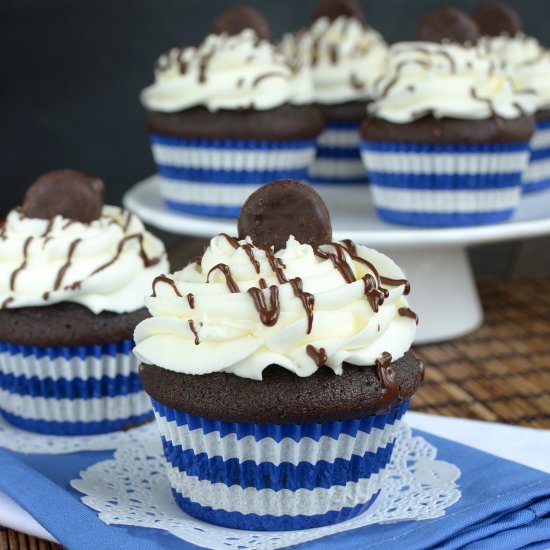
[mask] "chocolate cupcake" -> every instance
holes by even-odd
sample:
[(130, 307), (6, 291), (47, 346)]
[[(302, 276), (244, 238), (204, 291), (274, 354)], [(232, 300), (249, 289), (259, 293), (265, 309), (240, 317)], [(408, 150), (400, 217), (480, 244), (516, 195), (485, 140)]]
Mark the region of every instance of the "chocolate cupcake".
[(162, 243), (145, 230), (140, 220), (124, 209), (103, 204), (103, 181), (71, 170), (61, 170), (43, 175), (28, 189), (23, 205), (9, 213), (0, 230), (0, 400), (0, 410), (5, 419), (17, 427), (46, 434), (67, 435), (86, 435), (108, 432), (141, 423), (152, 418), (150, 403), (142, 388), (137, 371), (138, 364), (132, 353), (134, 327), (148, 315), (142, 304), (153, 278), (167, 269), (168, 264)]
[(342, 521), (365, 511), (379, 495), (402, 417), (423, 376), (423, 366), (410, 351), (418, 320), (405, 299), (410, 287), (399, 267), (385, 255), (350, 241), (332, 242), (330, 220), (326, 207), (313, 188), (287, 179), (263, 187), (249, 198), (240, 214), (238, 239), (222, 234), (213, 238), (202, 256), (177, 273), (155, 279), (152, 296), (145, 301), (152, 316), (137, 326), (135, 352), (142, 362), (140, 372), (144, 387), (151, 397), (163, 443), (169, 479), (176, 502), (187, 513), (215, 524), (241, 529), (282, 530), (310, 528)]
[(326, 122), (325, 129), (318, 139), (315, 160), (309, 170), (309, 182), (313, 184), (365, 184), (368, 180), (360, 155), (359, 144), (359, 126), (365, 115), (366, 104), (373, 97), (373, 84), (384, 72), (387, 54), (387, 46), (381, 35), (365, 24), (361, 7), (353, 0), (326, 0), (319, 6), (311, 27), (284, 36), (278, 48), (290, 59), (296, 59), (310, 68), (313, 85), (314, 100), (324, 115)]
[(214, 23), (215, 34), (208, 35), (197, 47), (174, 48), (160, 57), (155, 68), (155, 83), (142, 92), (141, 101), (150, 112), (147, 123), (158, 172), (162, 178), (161, 193), (167, 207), (182, 212), (209, 216), (236, 217), (243, 202), (260, 185), (279, 178), (305, 179), (308, 167), (314, 156), (315, 140), (323, 127), (322, 115), (311, 103), (311, 83), (307, 73), (285, 59), (269, 41), (269, 28), (264, 18), (252, 8), (239, 6), (222, 13)]
[(550, 73), (550, 51), (541, 45), (539, 41), (522, 33), (522, 24), (518, 14), (508, 5), (497, 3), (488, 3), (480, 6), (474, 14), (484, 35), (479, 41), (479, 47), (483, 53), (494, 57), (499, 66), (509, 77), (516, 91), (520, 93), (530, 93), (534, 94), (536, 113), (536, 129), (530, 144), (530, 161), (523, 177), (523, 192), (527, 193), (547, 189), (550, 185), (550, 81), (548, 77)]
[[(504, 72), (476, 46), (459, 44), (459, 38), (473, 35), (456, 31), (456, 42), (404, 42), (391, 46), (387, 73), (376, 84), (376, 99), (368, 107), (369, 114), (361, 128), (363, 158), (370, 177), (374, 203), (381, 218), (394, 223), (422, 226), (463, 226), (500, 222), (510, 218), (519, 203), (522, 177), (528, 162), (529, 141), (533, 133), (533, 94), (516, 91)], [(461, 31), (464, 16), (460, 14), (456, 23)], [(432, 18), (428, 18), (430, 26), (436, 24)], [(444, 19), (448, 28), (447, 14)]]

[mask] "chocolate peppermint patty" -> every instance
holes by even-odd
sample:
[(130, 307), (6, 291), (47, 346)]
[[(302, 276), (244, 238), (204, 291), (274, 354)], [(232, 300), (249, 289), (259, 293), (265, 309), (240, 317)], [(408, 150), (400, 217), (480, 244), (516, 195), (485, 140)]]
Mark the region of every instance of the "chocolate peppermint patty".
[[(343, 363), (343, 375), (336, 375), (332, 369), (324, 366), (311, 376), (301, 377), (277, 365), (271, 365), (265, 369), (261, 381), (245, 378), (222, 372), (200, 375), (178, 373), (145, 363), (140, 366), (140, 376), (146, 392), (157, 401), (168, 407), (204, 418), (232, 422), (265, 423), (309, 423), (358, 418), (368, 415), (383, 414), (390, 407), (397, 406), (412, 396), (422, 381), (424, 373), (424, 365), (409, 351), (400, 359), (388, 365), (360, 366)], [(389, 383), (383, 373), (394, 373), (393, 383)]]
[(496, 116), (487, 119), (473, 120), (445, 118), (437, 119), (430, 114), (414, 121), (403, 124), (395, 123), (369, 116), (364, 121), (361, 127), (361, 137), (366, 140), (396, 142), (414, 142), (440, 144), (451, 143), (461, 143), (468, 144), (472, 143), (515, 142), (526, 141), (530, 139), (535, 129), (534, 117), (525, 115), (512, 119), (506, 119)]
[(252, 109), (235, 111), (223, 110), (212, 112), (201, 106), (174, 113), (150, 112), (147, 118), (146, 127), (149, 132), (163, 135), (179, 137), (218, 139), (225, 139), (273, 140), (279, 141), (314, 138), (321, 132), (324, 126), (324, 119), (320, 111), (317, 107), (309, 105), (300, 106), (288, 105), (282, 105), (273, 109), (265, 110), (256, 110)]
[(147, 310), (143, 308), (133, 312), (125, 313), (103, 312), (96, 314), (80, 304), (65, 302), (43, 307), (28, 307), (0, 310), (0, 342), (12, 343), (22, 345), (42, 347), (55, 346), (84, 346), (110, 343), (132, 338), (134, 329), (138, 323), (149, 316)]

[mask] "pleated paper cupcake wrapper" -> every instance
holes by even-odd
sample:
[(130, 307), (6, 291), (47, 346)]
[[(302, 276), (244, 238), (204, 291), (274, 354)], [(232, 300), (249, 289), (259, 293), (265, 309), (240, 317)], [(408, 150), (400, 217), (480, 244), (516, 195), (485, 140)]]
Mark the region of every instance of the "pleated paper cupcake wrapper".
[(463, 145), (448, 144), (442, 145), (361, 141), (362, 157), (369, 174), (374, 204), (380, 217), (386, 221), (401, 224), (421, 226), (464, 226), (503, 222), (513, 214), (519, 203), (522, 187), (521, 180), (529, 159), (528, 142)]
[(5, 419), (18, 428), (50, 435), (89, 435), (111, 432), (145, 422), (153, 417), (150, 401), (142, 388), (138, 373), (138, 362), (132, 353), (133, 343), (130, 339), (118, 343), (81, 347), (52, 347), (44, 348), (5, 343), (0, 343), (0, 410)]
[(550, 188), (550, 120), (538, 120), (535, 133), (532, 138), (530, 144), (530, 158), (529, 163), (523, 177), (523, 192), (526, 193), (541, 191)]
[(243, 203), (249, 195), (262, 185), (280, 179), (307, 180), (307, 170), (313, 159), (315, 152), (315, 140), (273, 141), (262, 141), (223, 139), (187, 139), (156, 135), (151, 135), (151, 143), (158, 174), (163, 178), (160, 191), (166, 206), (180, 212), (206, 216), (236, 218)]
[(232, 528), (252, 530), (292, 530), (323, 526), (349, 519), (364, 511), (374, 502), (383, 484), (385, 467), (389, 464), (400, 421), (408, 406), (408, 401), (385, 415), (365, 417), (361, 419), (310, 424), (254, 424), (213, 421), (176, 411), (153, 400), (153, 406), (163, 444), (169, 479), (176, 502), (188, 514), (208, 522)]
[(308, 172), (308, 181), (314, 185), (364, 185), (368, 183), (368, 177), (361, 158), (359, 128), (362, 121), (335, 122), (329, 121), (324, 130), (318, 138), (315, 158)]

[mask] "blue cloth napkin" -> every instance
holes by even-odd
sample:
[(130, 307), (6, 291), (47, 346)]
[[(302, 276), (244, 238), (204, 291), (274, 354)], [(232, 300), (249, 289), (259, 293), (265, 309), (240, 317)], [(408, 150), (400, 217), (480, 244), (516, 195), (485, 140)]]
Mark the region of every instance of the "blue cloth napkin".
[[(408, 550), (431, 548), (506, 549), (537, 549), (550, 548), (550, 475), (427, 433), (414, 431), (425, 438), (438, 449), (438, 458), (454, 463), (462, 472), (459, 482), (463, 497), (447, 510), (442, 518), (417, 522), (413, 521), (382, 525), (373, 525), (333, 535), (294, 547), (302, 549), (324, 549), (330, 546), (331, 550), (402, 548)], [(95, 463), (112, 457), (112, 452), (93, 452), (64, 455), (24, 455), (0, 449), (0, 489), (9, 495), (70, 550), (101, 550), (105, 549), (162, 550), (198, 548), (165, 532), (146, 528), (119, 526), (107, 526), (98, 519), (97, 513), (80, 502), (80, 494), (69, 486), (70, 479), (79, 478), (79, 472)]]

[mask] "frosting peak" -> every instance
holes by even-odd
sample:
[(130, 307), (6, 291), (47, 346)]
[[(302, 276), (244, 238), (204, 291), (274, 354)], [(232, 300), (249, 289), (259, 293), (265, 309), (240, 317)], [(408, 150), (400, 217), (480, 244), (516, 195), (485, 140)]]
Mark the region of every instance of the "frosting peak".
[(143, 307), (143, 298), (150, 286), (150, 281), (158, 274), (166, 271), (168, 264), (163, 244), (146, 230), (140, 220), (128, 211), (114, 206), (103, 206), (100, 218), (89, 223), (83, 223), (58, 215), (49, 220), (26, 217), (19, 208), (9, 213), (0, 232), (0, 302), (4, 308), (35, 306), (44, 306), (66, 301), (82, 304), (95, 313), (106, 310), (121, 313), (134, 311)]
[(141, 101), (147, 109), (164, 112), (175, 112), (201, 105), (211, 111), (248, 109), (265, 110), (277, 107), (285, 103), (305, 104), (311, 102), (312, 92), (309, 76), (300, 64), (291, 64), (266, 40), (259, 39), (255, 31), (251, 29), (246, 29), (235, 35), (221, 34), (211, 34), (197, 47), (175, 48), (160, 56), (155, 67), (155, 82), (141, 93)]
[(508, 36), (486, 37), (480, 39), (478, 46), (482, 52), (493, 57), (500, 67), (509, 77), (516, 92), (521, 93), (532, 92), (535, 97), (537, 109), (550, 109), (550, 83), (548, 77), (550, 73), (550, 51), (546, 50), (536, 39), (522, 34), (518, 34), (512, 37)]
[(535, 95), (530, 91), (515, 91), (508, 77), (498, 66), (494, 59), (475, 47), (467, 47), (456, 44), (439, 44), (427, 42), (402, 42), (390, 47), (389, 63), (385, 75), (376, 82), (376, 98), (367, 109), (375, 117), (398, 123), (407, 123), (429, 114), (437, 118), (486, 119), (495, 115), (508, 119), (516, 118), (535, 109)]
[(247, 378), (262, 379), (262, 370), (271, 364), (277, 364), (301, 376), (310, 376), (324, 363), (340, 375), (344, 362), (360, 365), (373, 365), (387, 351), (395, 361), (410, 348), (415, 332), (415, 319), (404, 296), (409, 290), (402, 271), (387, 257), (373, 250), (349, 242), (328, 244), (317, 247), (302, 244), (290, 237), (284, 249), (274, 252), (272, 248), (254, 245), (249, 238), (239, 241), (224, 234), (212, 239), (201, 260), (193, 261), (184, 269), (169, 276), (158, 277), (153, 284), (153, 295), (145, 300), (152, 317), (139, 324), (135, 331), (136, 353), (141, 361), (175, 371), (191, 374), (204, 374), (223, 371)]
[(333, 20), (326, 17), (318, 18), (309, 29), (302, 30), (295, 34), (285, 34), (278, 48), (290, 59), (299, 59), (311, 68), (315, 102), (329, 104), (371, 99), (373, 93), (373, 83), (383, 74), (387, 53), (387, 46), (380, 34), (364, 25), (361, 21), (352, 17), (341, 16)]

